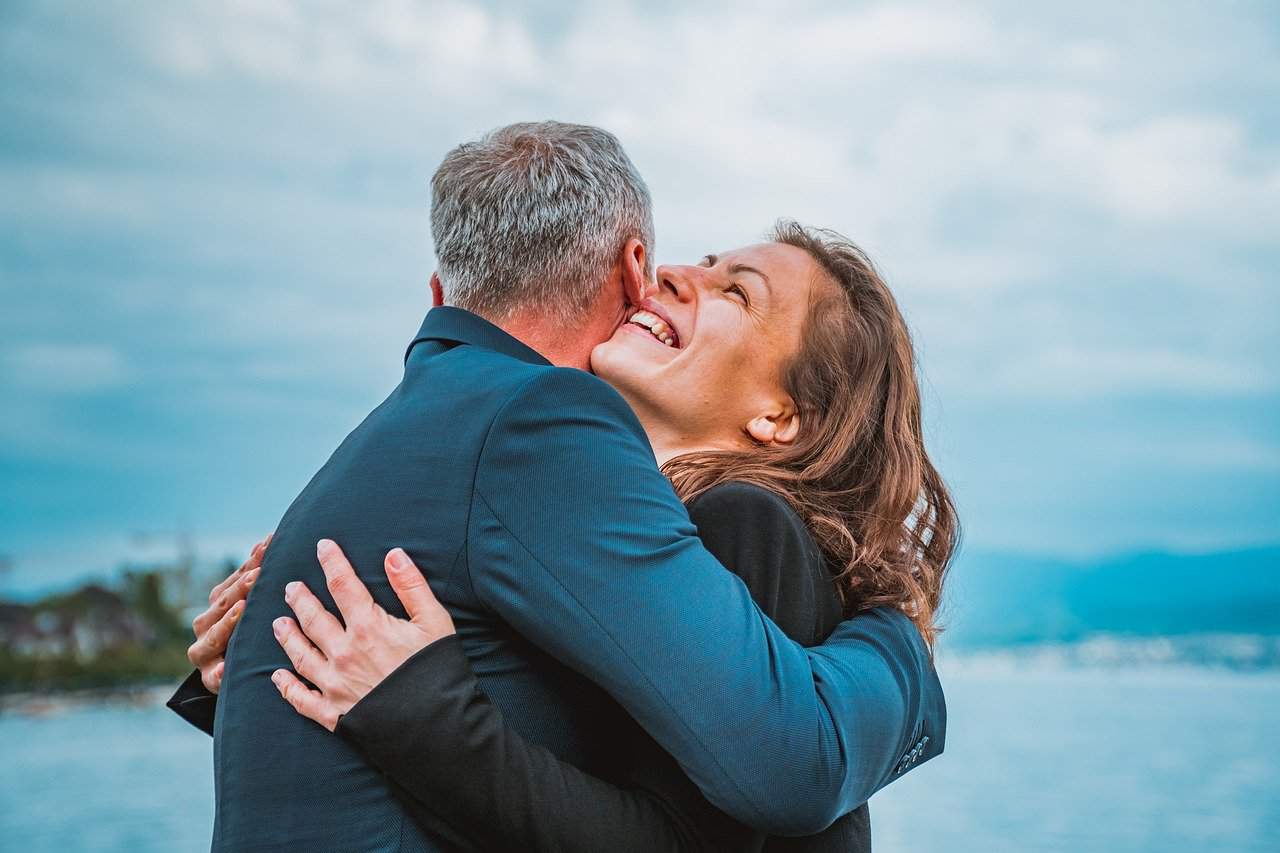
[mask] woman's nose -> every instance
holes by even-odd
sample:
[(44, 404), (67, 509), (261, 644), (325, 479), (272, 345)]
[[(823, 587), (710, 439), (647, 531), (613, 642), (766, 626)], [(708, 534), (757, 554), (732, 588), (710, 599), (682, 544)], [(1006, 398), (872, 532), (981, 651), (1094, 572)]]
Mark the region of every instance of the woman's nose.
[(693, 268), (672, 266), (659, 266), (656, 271), (656, 276), (659, 293), (673, 297), (679, 301), (689, 301), (693, 295), (693, 285), (689, 272)]

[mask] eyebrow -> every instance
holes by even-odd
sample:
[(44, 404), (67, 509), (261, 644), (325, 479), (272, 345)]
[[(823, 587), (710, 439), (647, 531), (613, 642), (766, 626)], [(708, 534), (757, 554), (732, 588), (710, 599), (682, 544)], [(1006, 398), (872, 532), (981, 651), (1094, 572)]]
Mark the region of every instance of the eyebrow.
[[(760, 277), (766, 287), (767, 292), (772, 296), (773, 291), (771, 282), (768, 276), (760, 270), (754, 267), (739, 263), (731, 266), (728, 271), (730, 275), (742, 273), (752, 273)], [(702, 259), (702, 263), (709, 267), (715, 266), (719, 259), (719, 256), (715, 254), (708, 254)]]
[(747, 273), (752, 273), (758, 275), (767, 285), (771, 283), (768, 276), (758, 269), (744, 264), (734, 264), (728, 270), (730, 274)]

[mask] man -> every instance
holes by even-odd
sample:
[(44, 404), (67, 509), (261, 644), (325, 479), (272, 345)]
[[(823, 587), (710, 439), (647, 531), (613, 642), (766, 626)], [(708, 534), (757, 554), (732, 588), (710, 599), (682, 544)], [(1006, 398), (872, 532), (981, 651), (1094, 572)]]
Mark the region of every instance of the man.
[[(454, 305), (432, 310), (406, 356), (405, 379), (347, 439), (284, 514), (229, 649), (214, 726), (217, 811), (213, 849), (439, 850), (467, 840), (450, 836), (447, 825), (423, 827), (410, 820), (387, 782), (350, 745), (300, 716), (281, 699), (270, 675), (290, 665), (271, 628), (298, 601), (299, 579), (336, 613), (315, 556), (318, 540), (339, 542), (377, 603), (395, 615), (404, 613), (380, 568), (385, 552), (402, 545), (447, 608), (485, 691), (522, 735), (587, 770), (606, 770), (614, 759), (610, 736), (631, 716), (674, 756), (711, 802), (744, 823), (779, 834), (811, 834), (860, 803), (906, 768), (941, 751), (945, 721), (940, 690), (918, 634), (866, 616), (847, 621), (819, 649), (805, 651), (759, 613), (742, 583), (704, 550), (631, 411), (613, 389), (586, 372), (592, 347), (611, 336), (643, 296), (651, 275), (652, 221), (648, 191), (615, 138), (596, 128), (548, 122), (510, 126), (450, 152), (433, 179), (432, 225), (441, 282)], [(187, 691), (174, 700), (193, 722), (211, 702)]]

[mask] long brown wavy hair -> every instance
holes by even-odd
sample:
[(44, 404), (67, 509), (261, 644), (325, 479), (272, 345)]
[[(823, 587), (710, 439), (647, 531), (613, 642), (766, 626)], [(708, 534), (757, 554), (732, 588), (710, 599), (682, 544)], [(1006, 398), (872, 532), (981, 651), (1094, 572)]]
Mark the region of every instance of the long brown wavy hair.
[(924, 448), (914, 351), (910, 334), (892, 294), (865, 253), (841, 234), (784, 220), (776, 225), (770, 240), (805, 250), (829, 280), (815, 283), (798, 353), (783, 370), (782, 383), (800, 412), (801, 432), (791, 445), (694, 452), (671, 459), (662, 468), (686, 503), (717, 484), (732, 481), (753, 483), (783, 496), (802, 518), (830, 563), (846, 615), (885, 605), (906, 613), (931, 647), (940, 629), (936, 620), (944, 578), (960, 534), (952, 498)]

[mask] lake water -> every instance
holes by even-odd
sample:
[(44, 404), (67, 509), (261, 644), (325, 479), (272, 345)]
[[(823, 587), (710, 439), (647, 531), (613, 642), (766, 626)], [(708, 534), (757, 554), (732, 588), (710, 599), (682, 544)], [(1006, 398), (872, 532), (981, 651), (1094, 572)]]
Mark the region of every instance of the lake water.
[[(951, 714), (946, 753), (878, 794), (871, 804), (877, 853), (924, 850), (933, 853), (1116, 853), (1204, 851), (1215, 853), (1276, 853), (1280, 841), (1280, 672), (1243, 673), (1183, 668), (1083, 670), (950, 661), (941, 666)], [(18, 851), (124, 851), (166, 853), (207, 850), (212, 818), (211, 750), (208, 740), (164, 709), (96, 707), (40, 718), (0, 716), (0, 849)]]

